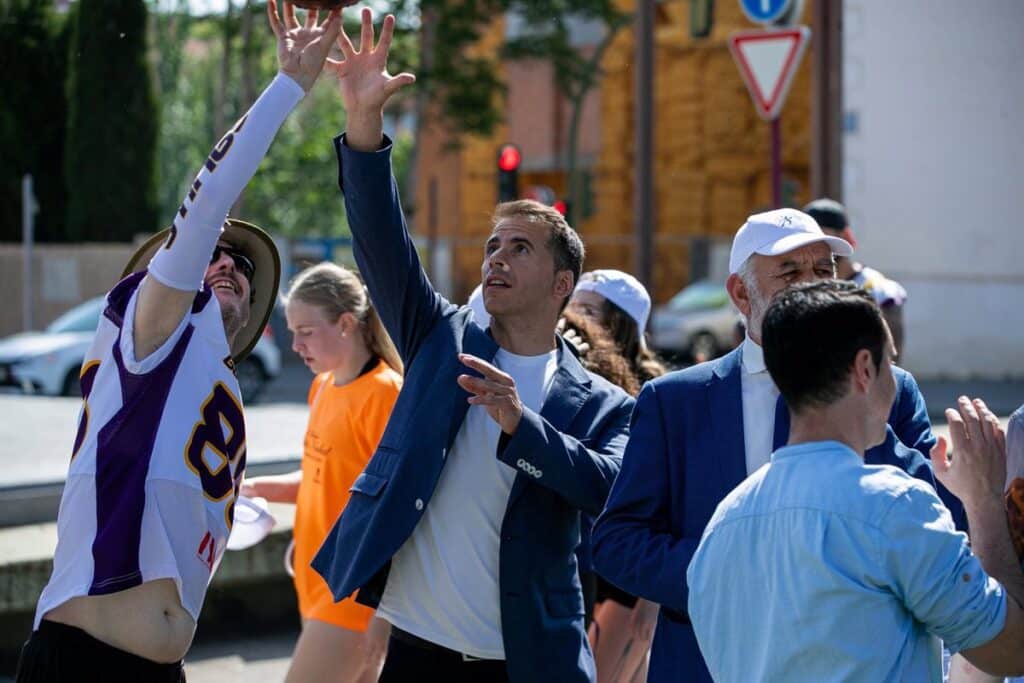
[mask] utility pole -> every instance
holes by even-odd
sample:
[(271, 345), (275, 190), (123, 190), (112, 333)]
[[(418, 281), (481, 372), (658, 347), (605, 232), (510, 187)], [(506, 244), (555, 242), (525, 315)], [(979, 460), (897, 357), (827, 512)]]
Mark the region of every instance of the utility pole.
[(34, 227), (35, 216), (39, 208), (34, 197), (33, 186), (33, 177), (29, 174), (25, 174), (22, 179), (22, 217), (23, 231), (22, 250), (23, 256), (22, 277), (23, 281), (22, 290), (23, 297), (22, 304), (23, 330), (28, 331), (32, 330), (34, 321), (33, 316), (34, 297), (33, 286), (33, 263)]
[(655, 219), (654, 212), (653, 169), (653, 134), (654, 122), (653, 111), (654, 89), (654, 36), (655, 0), (637, 0), (637, 11), (635, 23), (635, 66), (634, 83), (635, 87), (634, 118), (635, 141), (634, 210), (634, 274), (648, 289), (652, 290), (652, 239)]
[(827, 196), (842, 201), (842, 195), (842, 35), (841, 27), (843, 7), (842, 0), (819, 0), (813, 6), (813, 28), (817, 43), (813, 56), (812, 155), (811, 193), (815, 197)]

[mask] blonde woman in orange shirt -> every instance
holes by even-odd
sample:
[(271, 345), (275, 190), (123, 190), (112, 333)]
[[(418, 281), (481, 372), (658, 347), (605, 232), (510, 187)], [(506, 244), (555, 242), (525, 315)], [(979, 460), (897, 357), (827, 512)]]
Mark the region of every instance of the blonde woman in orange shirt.
[(316, 375), (309, 392), (310, 416), (305, 437), (301, 470), (290, 474), (253, 478), (242, 487), (245, 495), (263, 497), (272, 502), (292, 502), (297, 505), (294, 528), (294, 579), (302, 622), (302, 632), (296, 646), (286, 680), (307, 683), (322, 681), (376, 681), (386, 654), (390, 625), (375, 617), (372, 609), (347, 598), (336, 604), (325, 581), (310, 566), (310, 562), (349, 499), (349, 488), (368, 462), (382, 434), (402, 384), (402, 363), (356, 273), (326, 261), (302, 272), (294, 279), (286, 300), (286, 315), (294, 350)]

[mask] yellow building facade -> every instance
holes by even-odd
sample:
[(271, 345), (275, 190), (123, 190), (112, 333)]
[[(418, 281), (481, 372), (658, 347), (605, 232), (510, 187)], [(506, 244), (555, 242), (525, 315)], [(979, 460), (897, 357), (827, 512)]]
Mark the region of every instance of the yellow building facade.
[[(689, 3), (667, 2), (658, 5), (655, 40), (654, 149), (655, 215), (652, 296), (661, 303), (690, 281), (690, 246), (695, 237), (727, 242), (750, 213), (771, 207), (770, 126), (758, 117), (728, 48), (728, 36), (736, 31), (753, 29), (735, 0), (718, 0), (715, 4), (715, 27), (708, 38), (689, 38)], [(462, 302), (479, 280), (484, 241), (491, 228), (489, 218), (497, 199), (496, 149), (508, 139), (508, 121), (489, 137), (463, 136), (457, 149), (448, 149), (452, 134), (436, 124), (423, 126), (419, 143), (414, 226), (418, 235), (444, 241), (451, 249), (451, 289), (454, 300)], [(620, 32), (603, 58), (603, 75), (594, 96), (597, 145), (590, 163), (593, 214), (575, 222), (589, 249), (585, 269), (614, 268), (631, 271), (634, 264), (633, 198), (634, 184), (634, 32), (628, 28)], [(785, 203), (798, 206), (810, 200), (812, 42), (794, 79), (782, 116), (784, 195)], [(562, 193), (566, 189), (563, 166), (521, 172), (520, 185), (545, 184)], [(504, 22), (498, 21), (474, 49), (494, 55), (504, 38)], [(632, 13), (635, 0), (620, 0), (621, 9)], [(517, 116), (516, 106), (503, 106), (510, 116)]]

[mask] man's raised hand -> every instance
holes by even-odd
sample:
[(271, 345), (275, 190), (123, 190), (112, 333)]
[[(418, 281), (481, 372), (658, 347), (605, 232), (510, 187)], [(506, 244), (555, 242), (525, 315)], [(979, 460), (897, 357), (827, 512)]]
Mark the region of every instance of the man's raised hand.
[(371, 9), (363, 8), (361, 15), (360, 45), (358, 51), (342, 28), (336, 39), (343, 55), (343, 61), (328, 59), (328, 64), (338, 77), (340, 94), (347, 113), (347, 144), (355, 149), (372, 150), (379, 146), (382, 133), (382, 114), (384, 105), (391, 96), (401, 88), (415, 81), (415, 76), (410, 73), (403, 73), (393, 76), (387, 72), (388, 55), (394, 32), (395, 19), (392, 14), (385, 17), (379, 39), (374, 46), (374, 32)]
[(947, 409), (946, 414), (954, 452), (954, 460), (948, 458), (946, 441), (941, 438), (932, 451), (931, 458), (936, 477), (969, 508), (974, 504), (1001, 500), (1006, 473), (1006, 438), (998, 419), (979, 398), (971, 401), (963, 395), (958, 401), (957, 409)]
[(331, 10), (324, 23), (318, 23), (320, 13), (316, 10), (307, 10), (304, 24), (300, 24), (296, 17), (294, 4), (287, 2), (283, 2), (283, 19), (279, 17), (277, 0), (269, 0), (267, 6), (268, 21), (277, 39), (277, 48), (280, 71), (295, 80), (306, 92), (310, 90), (321, 72), (341, 29), (341, 9)]

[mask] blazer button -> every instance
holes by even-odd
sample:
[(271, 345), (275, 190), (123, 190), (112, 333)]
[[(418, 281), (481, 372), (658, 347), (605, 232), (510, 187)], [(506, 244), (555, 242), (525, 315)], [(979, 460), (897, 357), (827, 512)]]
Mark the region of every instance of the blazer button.
[(417, 511), (422, 511), (424, 507), (424, 503), (422, 499), (417, 498), (414, 504)]

